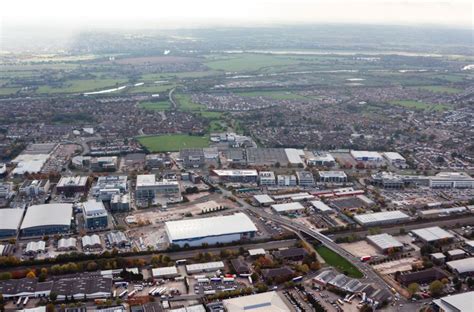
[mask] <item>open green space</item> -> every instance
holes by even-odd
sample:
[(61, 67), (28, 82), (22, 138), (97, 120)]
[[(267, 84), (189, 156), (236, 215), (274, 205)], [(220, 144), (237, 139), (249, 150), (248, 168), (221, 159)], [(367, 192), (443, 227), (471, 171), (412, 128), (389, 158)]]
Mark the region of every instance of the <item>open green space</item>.
[(202, 110), (207, 108), (203, 105), (193, 102), (190, 95), (185, 94), (174, 94), (173, 97), (177, 103), (179, 109), (183, 111), (197, 111)]
[(454, 94), (458, 93), (462, 91), (462, 89), (455, 88), (446, 86), (432, 85), (430, 86), (420, 86), (419, 89), (427, 90), (428, 91), (438, 93), (445, 93)]
[(435, 104), (435, 105), (423, 102), (412, 100), (398, 100), (396, 101), (390, 101), (389, 103), (393, 105), (396, 105), (419, 110), (442, 111), (448, 108), (445, 105), (441, 104)]
[(170, 109), (171, 105), (172, 104), (168, 101), (148, 102), (141, 102), (139, 103), (139, 107), (144, 109), (151, 110), (162, 111)]
[(130, 93), (139, 93), (143, 92), (148, 93), (158, 93), (165, 92), (177, 86), (175, 85), (177, 84), (157, 84), (151, 83), (153, 84), (146, 84), (139, 86), (134, 86), (129, 88), (128, 91)]
[(209, 136), (200, 137), (202, 136), (192, 136), (184, 134), (175, 134), (171, 135), (146, 136), (138, 137), (138, 141), (144, 146), (151, 152), (169, 152), (178, 151), (184, 148), (201, 148), (209, 146)]
[(20, 88), (8, 87), (0, 87), (0, 95), (8, 95), (15, 94), (19, 89)]
[(317, 252), (325, 261), (329, 265), (344, 273), (350, 277), (357, 278), (362, 278), (363, 274), (352, 264), (347, 260), (327, 247), (321, 245), (316, 247), (315, 247)]
[(304, 96), (300, 95), (287, 91), (251, 91), (249, 92), (240, 92), (236, 93), (236, 95), (252, 97), (257, 97), (261, 96), (279, 100), (302, 100), (306, 99)]
[(152, 82), (156, 81), (174, 79), (197, 78), (211, 76), (215, 75), (220, 73), (218, 71), (214, 71), (210, 70), (208, 71), (184, 72), (170, 73), (146, 74), (142, 75), (142, 79), (145, 81), (149, 81)]
[(70, 80), (68, 80), (63, 85), (59, 86), (53, 86), (47, 85), (41, 86), (37, 89), (36, 93), (45, 93), (49, 94), (54, 93), (79, 93), (117, 87), (127, 82), (125, 80), (108, 78), (102, 79), (97, 78), (97, 79)]
[(216, 60), (212, 60), (205, 63), (208, 67), (214, 70), (219, 70), (235, 72), (244, 71), (256, 71), (262, 68), (271, 67), (279, 67), (283, 66), (296, 65), (300, 63), (300, 60), (294, 59), (287, 57), (271, 55), (255, 54), (240, 54), (242, 55), (232, 56), (227, 58)]

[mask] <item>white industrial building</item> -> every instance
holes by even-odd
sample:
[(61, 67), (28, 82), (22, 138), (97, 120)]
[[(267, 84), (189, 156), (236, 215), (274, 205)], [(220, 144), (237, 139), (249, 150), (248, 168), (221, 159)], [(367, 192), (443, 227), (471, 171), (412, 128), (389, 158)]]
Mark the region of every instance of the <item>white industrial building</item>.
[(176, 266), (172, 266), (168, 267), (152, 268), (152, 276), (155, 278), (170, 278), (175, 277), (180, 275), (178, 271)]
[(320, 182), (331, 183), (343, 183), (347, 182), (347, 176), (345, 172), (343, 171), (319, 171), (318, 173)]
[(16, 208), (6, 208), (4, 209), (0, 209), (0, 238), (13, 237), (17, 235), (19, 227), (23, 217), (24, 210)]
[(257, 183), (259, 176), (257, 170), (211, 170), (211, 177), (216, 178), (223, 183)]
[(28, 242), (25, 251), (25, 253), (30, 254), (36, 254), (45, 252), (46, 246), (46, 245), (45, 241), (31, 241), (33, 242)]
[(305, 156), (304, 152), (302, 149), (286, 148), (284, 150), (287, 157), (289, 163), (293, 165), (296, 165), (303, 164), (302, 158)]
[(16, 176), (23, 175), (27, 173), (31, 174), (35, 173), (39, 173), (51, 155), (48, 154), (21, 154), (15, 158), (12, 163), (16, 164), (16, 168), (12, 170), (12, 175)]
[(441, 228), (437, 226), (433, 226), (435, 227), (431, 227), (413, 230), (411, 231), (415, 236), (421, 240), (426, 243), (431, 243), (440, 241), (445, 240), (449, 240), (454, 238), (454, 235)]
[(262, 206), (266, 206), (274, 203), (275, 202), (272, 198), (272, 197), (266, 194), (261, 194), (259, 195), (254, 195), (254, 198), (257, 203)]
[(199, 263), (186, 265), (186, 272), (189, 274), (193, 274), (205, 272), (215, 272), (221, 270), (223, 270), (225, 266), (223, 262), (221, 261), (217, 261), (215, 262)]
[(446, 262), (446, 264), (452, 271), (461, 276), (472, 276), (474, 273), (474, 257), (469, 257), (471, 258), (468, 258)]
[(276, 184), (276, 180), (274, 172), (270, 171), (262, 171), (260, 172), (259, 173), (259, 185), (262, 186), (273, 186)]
[(388, 211), (384, 212), (381, 212), (357, 215), (353, 218), (356, 222), (363, 226), (372, 226), (388, 224), (392, 224), (406, 222), (410, 220), (410, 217), (404, 213), (400, 211)]
[(383, 155), (388, 162), (392, 165), (399, 168), (405, 168), (407, 167), (406, 160), (402, 155), (397, 152), (384, 152)]
[(182, 247), (186, 245), (193, 246), (200, 246), (204, 243), (211, 245), (218, 243), (227, 243), (244, 239), (254, 238), (257, 228), (249, 217), (243, 213), (237, 213), (232, 215), (193, 219), (165, 222), (165, 228), (170, 244), (176, 244)]
[(429, 186), (432, 188), (474, 188), (474, 178), (463, 172), (441, 172), (434, 176), (429, 178)]
[(308, 165), (319, 166), (331, 166), (335, 165), (336, 162), (334, 157), (330, 154), (325, 152), (313, 152), (312, 154), (307, 157), (306, 161)]
[(278, 293), (274, 291), (245, 296), (229, 299), (223, 300), (223, 304), (226, 311), (231, 312), (242, 312), (246, 311), (257, 312), (288, 312), (292, 311), (285, 303)]
[(318, 211), (322, 213), (329, 214), (329, 213), (333, 213), (335, 212), (333, 209), (323, 202), (318, 200), (316, 200), (310, 202), (313, 207)]
[(301, 211), (305, 209), (305, 208), (301, 203), (297, 202), (293, 202), (289, 203), (275, 204), (271, 205), (272, 210), (276, 212), (277, 213), (288, 213)]
[(23, 236), (37, 236), (49, 234), (56, 234), (69, 232), (73, 214), (72, 204), (62, 203), (55, 203), (51, 204), (35, 205), (28, 207), (20, 229)]
[(470, 312), (473, 310), (474, 300), (474, 290), (469, 292), (461, 293), (460, 294), (448, 295), (448, 296), (433, 300), (433, 304), (436, 305), (437, 309), (436, 311), (451, 312)]
[(383, 234), (373, 235), (368, 235), (366, 238), (369, 242), (380, 250), (384, 252), (391, 250), (401, 249), (404, 245), (392, 236), (386, 233), (381, 233)]
[(356, 161), (363, 162), (373, 162), (378, 163), (383, 162), (383, 159), (379, 152), (371, 151), (359, 151), (351, 150), (350, 152), (352, 156)]
[(69, 238), (61, 238), (58, 242), (58, 248), (56, 248), (60, 251), (75, 250), (77, 249), (77, 242), (76, 238), (71, 237)]
[(102, 244), (100, 238), (97, 234), (92, 234), (94, 235), (87, 235), (82, 237), (81, 240), (82, 245), (84, 249), (94, 248), (98, 248), (102, 247)]

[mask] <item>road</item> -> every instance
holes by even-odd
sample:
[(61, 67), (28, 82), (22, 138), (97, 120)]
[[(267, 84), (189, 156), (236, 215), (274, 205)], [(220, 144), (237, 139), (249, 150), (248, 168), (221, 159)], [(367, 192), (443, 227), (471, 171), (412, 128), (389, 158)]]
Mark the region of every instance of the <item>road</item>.
[(177, 110), (177, 105), (173, 98), (173, 92), (174, 92), (176, 88), (174, 88), (170, 90), (168, 96), (170, 101), (172, 105), (172, 109), (175, 110)]
[[(297, 231), (304, 233), (313, 238), (321, 242), (325, 246), (343, 257), (349, 261), (364, 274), (364, 282), (372, 283), (385, 290), (389, 293), (392, 293), (391, 288), (378, 274), (374, 272), (370, 266), (366, 262), (361, 262), (359, 258), (355, 257), (337, 244), (325, 235), (307, 228), (300, 224), (293, 222), (290, 220), (277, 215), (271, 214), (266, 212), (260, 208), (253, 207), (243, 200), (239, 198), (236, 198), (241, 205), (242, 209), (249, 211), (259, 216), (267, 219), (291, 229)], [(235, 197), (230, 191), (220, 188), (223, 194), (223, 195)]]

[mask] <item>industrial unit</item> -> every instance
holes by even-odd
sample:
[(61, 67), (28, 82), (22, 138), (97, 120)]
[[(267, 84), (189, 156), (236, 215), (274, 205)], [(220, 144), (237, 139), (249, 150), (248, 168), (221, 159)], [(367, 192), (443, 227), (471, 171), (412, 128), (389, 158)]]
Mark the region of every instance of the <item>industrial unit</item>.
[(363, 226), (371, 226), (387, 224), (392, 224), (406, 222), (410, 220), (410, 217), (404, 213), (400, 211), (388, 211), (386, 212), (381, 212), (365, 214), (357, 215), (353, 218), (356, 222)]
[(51, 234), (66, 233), (70, 231), (73, 212), (72, 204), (62, 203), (61, 204), (55, 203), (56, 204), (31, 205), (27, 210), (20, 229), (22, 236), (37, 236)]

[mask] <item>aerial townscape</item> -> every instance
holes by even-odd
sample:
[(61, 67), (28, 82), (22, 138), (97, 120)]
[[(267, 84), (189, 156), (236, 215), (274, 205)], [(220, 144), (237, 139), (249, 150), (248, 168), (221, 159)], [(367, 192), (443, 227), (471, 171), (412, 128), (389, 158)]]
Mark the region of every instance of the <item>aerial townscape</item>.
[(34, 312), (124, 312), (219, 312), (386, 311), (461, 312), (474, 311), (474, 48), (471, 29), (458, 28), (327, 24), (272, 27), (175, 28), (163, 30), (124, 28), (77, 32), (66, 39), (51, 39), (43, 32), (34, 40), (21, 40), (22, 31), (3, 30), (0, 61), (0, 310)]

